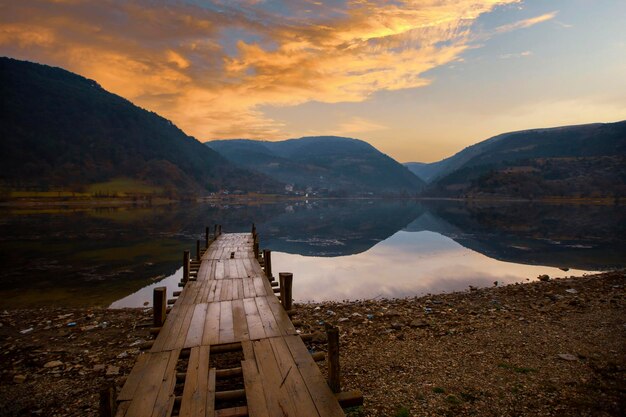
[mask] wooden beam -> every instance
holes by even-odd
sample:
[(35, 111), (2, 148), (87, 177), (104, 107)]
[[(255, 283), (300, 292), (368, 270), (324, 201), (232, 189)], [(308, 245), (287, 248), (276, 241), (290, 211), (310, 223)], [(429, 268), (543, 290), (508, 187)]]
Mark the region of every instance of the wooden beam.
[(201, 257), (200, 246), (200, 240), (196, 240), (196, 258), (197, 262), (200, 262)]
[(272, 269), (271, 254), (271, 250), (263, 250), (264, 270), (265, 274), (268, 279), (271, 279), (272, 275)]
[(280, 272), (279, 275), (280, 290), (281, 302), (285, 311), (291, 310), (292, 304), (292, 292), (293, 274), (288, 272)]
[(189, 279), (190, 259), (190, 254), (189, 250), (185, 250), (183, 256), (183, 280), (182, 278), (183, 283), (186, 283)]
[(222, 401), (232, 401), (241, 399), (245, 398), (245, 389), (236, 389), (238, 390), (220, 391), (215, 392), (215, 402)]
[(209, 245), (209, 236), (210, 228), (211, 227), (207, 226), (205, 228), (205, 248), (208, 249)]
[(339, 351), (339, 332), (338, 328), (327, 323), (326, 324), (326, 329), (328, 340), (328, 385), (334, 393), (338, 393), (341, 391), (340, 386), (340, 374)]
[(344, 408), (359, 406), (363, 406), (363, 396), (361, 392), (357, 390), (349, 391), (337, 393), (336, 392), (335, 397), (338, 401), (341, 407)]
[(248, 412), (248, 408), (245, 406), (236, 407), (221, 409), (215, 411), (215, 417), (248, 417), (249, 413)]
[(162, 327), (165, 321), (166, 315), (166, 304), (167, 288), (163, 286), (154, 288), (153, 293), (153, 327)]
[(111, 386), (107, 386), (100, 391), (99, 412), (100, 417), (114, 417), (116, 410), (116, 405), (114, 396), (115, 394), (115, 389)]

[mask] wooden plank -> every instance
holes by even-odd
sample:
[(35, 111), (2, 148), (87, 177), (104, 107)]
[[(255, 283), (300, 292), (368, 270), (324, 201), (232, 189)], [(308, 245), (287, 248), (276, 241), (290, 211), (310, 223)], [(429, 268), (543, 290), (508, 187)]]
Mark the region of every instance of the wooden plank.
[(223, 280), (222, 281), (222, 286), (221, 291), (219, 297), (219, 301), (227, 301), (231, 299), (230, 296), (230, 289), (232, 285), (232, 280), (230, 279), (225, 279)]
[(153, 345), (151, 349), (151, 352), (163, 351), (165, 344), (168, 340), (168, 339), (176, 329), (180, 330), (180, 324), (179, 320), (184, 316), (185, 312), (189, 305), (175, 304), (170, 312), (167, 316), (166, 320)]
[(338, 402), (332, 393), (318, 367), (312, 359), (306, 347), (302, 341), (298, 336), (284, 336), (284, 339), (300, 372), (320, 415), (320, 416), (339, 417), (344, 417), (345, 415)]
[(214, 411), (214, 401), (215, 385), (213, 381), (213, 391), (208, 388), (211, 386), (211, 377), (215, 380), (215, 369), (212, 376), (209, 370), (209, 346), (200, 346), (191, 349), (187, 370), (179, 415), (181, 417), (194, 417), (199, 416), (212, 415)]
[(221, 304), (218, 302), (208, 304), (206, 319), (204, 324), (204, 328), (202, 341), (202, 345), (210, 345), (219, 343), (219, 336), (220, 316)]
[(150, 354), (148, 353), (141, 353), (137, 358), (137, 360), (130, 373), (122, 389), (117, 397), (117, 401), (123, 401), (132, 399), (136, 390), (138, 386), (141, 382), (143, 377)]
[(201, 304), (196, 304), (194, 310), (192, 318), (187, 333), (186, 339), (184, 343), (184, 348), (188, 348), (200, 345), (203, 339), (204, 325), (205, 324), (208, 306), (205, 302)]
[(224, 279), (224, 262), (218, 260), (216, 263), (215, 275), (215, 279), (221, 280)]
[(218, 282), (217, 280), (212, 280), (210, 281), (211, 285), (210, 288), (206, 297), (203, 301), (208, 302), (212, 302), (214, 301)]
[(270, 414), (268, 410), (262, 383), (255, 360), (245, 360), (241, 362), (244, 382), (244, 386), (246, 394), (246, 400), (248, 407), (248, 413), (249, 417), (270, 417)]
[(246, 315), (247, 326), (249, 333), (249, 337), (251, 340), (258, 339), (266, 337), (265, 330), (254, 298), (243, 299), (244, 308)]
[(231, 301), (221, 301), (220, 314), (219, 337), (219, 344), (227, 343), (231, 343), (235, 341), (234, 338), (233, 320), (232, 303)]
[(234, 336), (235, 341), (249, 340), (249, 334), (246, 317), (246, 313), (244, 307), (242, 299), (237, 299), (232, 301), (233, 322), (233, 326)]
[(272, 337), (279, 336), (281, 332), (270, 307), (265, 297), (257, 297), (253, 300), (255, 300), (265, 331), (266, 337)]
[(153, 408), (160, 390), (161, 385), (171, 357), (171, 352), (156, 352), (151, 354), (145, 371), (126, 414), (127, 416), (138, 417), (151, 416)]
[(243, 285), (243, 296), (244, 298), (248, 298), (255, 297), (256, 293), (254, 289), (253, 281), (249, 279), (245, 278), (241, 280)]
[(174, 390), (176, 382), (176, 367), (178, 360), (180, 349), (171, 351), (167, 367), (162, 380), (161, 384), (155, 403), (151, 417), (170, 417), (174, 404), (175, 399)]
[(255, 292), (256, 296), (259, 297), (265, 296), (269, 294), (273, 294), (273, 290), (272, 292), (267, 292), (265, 286), (263, 282), (263, 280), (267, 281), (266, 279), (259, 277), (255, 277), (251, 279), (253, 279)]
[(291, 320), (276, 297), (274, 296), (269, 296), (265, 298), (271, 310), (278, 325), (281, 335), (296, 335), (297, 332)]
[(258, 370), (262, 383), (268, 411), (271, 416), (297, 416), (293, 402), (289, 395), (286, 388), (282, 383), (285, 376), (280, 371), (270, 343), (268, 339), (262, 339), (257, 341), (252, 342)]
[(182, 349), (185, 342), (190, 323), (195, 309), (193, 305), (187, 306), (181, 306), (186, 309), (184, 311), (184, 315), (179, 315), (176, 322), (181, 325), (178, 327), (173, 327), (173, 330), (166, 341), (163, 346), (163, 350)]
[(310, 417), (318, 417), (319, 415), (304, 381), (301, 374), (294, 361), (290, 351), (286, 343), (282, 337), (268, 339), (272, 347), (281, 374), (284, 375), (283, 380), (281, 383), (287, 389), (289, 396), (293, 401), (297, 416)]
[(213, 298), (208, 301), (210, 302), (219, 302), (223, 284), (224, 280), (222, 279), (218, 280), (217, 279), (216, 286)]

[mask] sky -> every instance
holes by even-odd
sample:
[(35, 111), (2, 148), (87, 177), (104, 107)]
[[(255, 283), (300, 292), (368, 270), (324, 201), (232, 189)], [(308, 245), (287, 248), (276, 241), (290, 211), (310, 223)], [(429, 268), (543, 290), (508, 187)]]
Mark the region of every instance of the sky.
[(433, 162), (453, 154), (470, 145), (500, 133), (522, 129), (626, 120), (626, 0), (358, 0), (346, 1), (284, 0), (226, 0), (220, 1), (174, 0), (0, 0), (0, 55), (58, 66), (97, 81), (106, 89), (173, 121), (180, 129), (202, 141), (235, 138), (272, 140), (319, 135), (336, 135), (363, 139), (400, 162)]

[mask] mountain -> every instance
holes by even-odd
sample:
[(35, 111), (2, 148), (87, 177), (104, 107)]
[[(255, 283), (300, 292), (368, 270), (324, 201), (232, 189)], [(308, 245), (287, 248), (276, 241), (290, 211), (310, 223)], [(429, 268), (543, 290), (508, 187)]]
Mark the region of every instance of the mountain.
[(425, 194), (440, 196), (469, 196), (486, 195), (528, 198), (549, 196), (560, 197), (603, 197), (626, 196), (626, 121), (612, 123), (602, 123), (512, 132), (496, 136), (469, 147), (451, 157), (432, 164), (406, 163), (414, 173), (431, 184)]
[(424, 182), (411, 173), (408, 169), (367, 143), (359, 140), (332, 136), (308, 137), (275, 142), (258, 141), (241, 139), (235, 140), (218, 140), (205, 143), (234, 163), (242, 167), (263, 173), (278, 181), (293, 185), (295, 190), (305, 190), (309, 188), (316, 192), (327, 192), (331, 195), (352, 195), (370, 192), (380, 194), (416, 193), (424, 188)]
[(236, 167), (217, 153), (181, 131), (168, 120), (134, 105), (130, 102), (106, 91), (94, 81), (59, 68), (0, 57), (0, 93), (2, 104), (0, 115), (0, 185), (6, 190), (26, 189), (43, 191), (61, 189), (88, 193), (96, 183), (104, 189), (128, 188), (164, 195), (200, 194), (225, 188), (254, 190), (277, 189), (279, 184), (263, 176), (255, 175)]

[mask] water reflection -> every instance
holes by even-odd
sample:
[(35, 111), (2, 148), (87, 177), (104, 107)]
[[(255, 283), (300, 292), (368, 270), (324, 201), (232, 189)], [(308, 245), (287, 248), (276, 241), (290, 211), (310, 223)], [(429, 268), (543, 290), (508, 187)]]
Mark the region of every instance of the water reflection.
[[(422, 294), (466, 290), (469, 285), (482, 287), (492, 286), (496, 280), (500, 285), (524, 281), (542, 274), (562, 277), (565, 273), (557, 268), (510, 263), (496, 260), (464, 247), (452, 239), (437, 233), (424, 231), (411, 233), (402, 231), (379, 243), (366, 252), (350, 256), (331, 258), (311, 257), (282, 253), (273, 254), (273, 263), (280, 266), (280, 270), (294, 272), (294, 298), (299, 301), (359, 299), (379, 297), (393, 298)], [(583, 270), (569, 270), (568, 274), (583, 274)]]
[[(191, 204), (150, 207), (133, 207), (39, 210), (0, 210), (0, 261), (2, 265), (0, 307), (18, 307), (44, 305), (108, 305), (148, 286), (131, 304), (140, 305), (147, 300), (145, 294), (165, 277), (172, 277), (180, 267), (182, 250), (195, 248), (195, 239), (201, 239), (205, 225), (219, 223), (226, 232), (247, 232), (254, 221), (261, 236), (261, 246), (275, 251), (275, 268), (297, 272), (299, 285), (295, 290), (296, 298), (306, 299), (306, 294), (316, 294), (316, 299), (350, 297), (407, 295), (416, 291), (439, 291), (466, 287), (468, 282), (491, 284), (495, 280), (502, 282), (538, 276), (533, 265), (590, 270), (623, 267), (625, 263), (626, 210), (618, 206), (583, 206), (536, 204), (481, 204), (447, 201), (324, 200), (230, 205)], [(326, 285), (314, 287), (304, 283), (317, 272), (314, 279)], [(378, 287), (378, 291), (365, 291), (366, 287)], [(334, 295), (325, 294), (333, 288), (338, 292)]]

